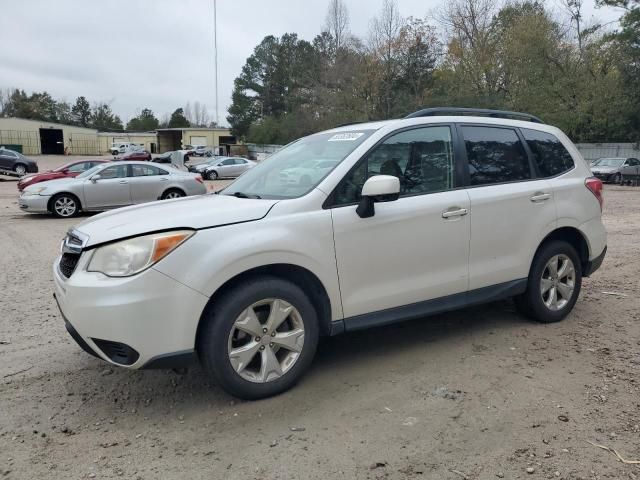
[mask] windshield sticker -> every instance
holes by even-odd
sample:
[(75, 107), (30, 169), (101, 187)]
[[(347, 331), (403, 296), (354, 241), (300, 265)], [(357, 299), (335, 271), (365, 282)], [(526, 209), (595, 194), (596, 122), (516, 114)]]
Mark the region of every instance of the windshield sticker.
[(352, 133), (342, 133), (336, 134), (327, 140), (330, 141), (354, 141), (364, 135), (364, 133), (356, 133), (350, 132)]

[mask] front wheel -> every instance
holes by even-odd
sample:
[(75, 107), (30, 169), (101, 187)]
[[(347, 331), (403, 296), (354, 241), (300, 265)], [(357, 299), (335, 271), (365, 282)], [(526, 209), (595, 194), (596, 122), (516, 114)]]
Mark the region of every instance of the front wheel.
[(214, 170), (215, 171), (211, 171), (207, 172), (207, 178), (210, 180), (217, 180), (218, 178), (218, 173)]
[(618, 185), (622, 184), (622, 177), (620, 172), (616, 173), (613, 179), (613, 183)]
[(53, 197), (51, 201), (51, 210), (54, 215), (60, 218), (67, 218), (72, 217), (79, 212), (79, 203), (77, 199), (73, 196), (68, 194), (59, 194)]
[(574, 247), (565, 241), (551, 241), (541, 247), (534, 258), (528, 279), (527, 291), (515, 299), (516, 306), (520, 312), (537, 321), (544, 323), (550, 323), (562, 320), (571, 312), (577, 300), (581, 286), (582, 275), (580, 259)]
[(228, 292), (211, 307), (203, 320), (198, 342), (198, 353), (205, 369), (229, 394), (246, 399), (258, 399), (278, 394), (292, 387), (302, 376), (311, 364), (317, 347), (319, 332), (317, 315), (314, 306), (301, 288), (290, 282), (276, 277), (264, 276), (255, 278)]
[(27, 169), (25, 165), (19, 163), (15, 165), (14, 169), (15, 173), (19, 176), (24, 176), (26, 173)]

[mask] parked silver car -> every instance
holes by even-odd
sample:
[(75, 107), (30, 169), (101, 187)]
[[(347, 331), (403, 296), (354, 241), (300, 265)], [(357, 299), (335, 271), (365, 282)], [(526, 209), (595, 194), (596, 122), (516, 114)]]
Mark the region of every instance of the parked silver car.
[(591, 164), (591, 170), (594, 175), (603, 181), (607, 182), (620, 183), (624, 176), (636, 176), (640, 174), (640, 160), (636, 158), (601, 158)]
[(52, 213), (59, 217), (72, 217), (80, 211), (99, 211), (157, 200), (172, 199), (181, 197), (206, 193), (206, 187), (200, 175), (181, 171), (169, 166), (160, 166), (142, 162), (131, 162), (107, 163), (94, 167), (75, 177), (42, 182), (25, 188), (18, 202), (21, 209), (30, 213)]
[(239, 157), (224, 157), (217, 162), (210, 163), (202, 172), (202, 176), (206, 179), (214, 180), (218, 178), (231, 178), (240, 176), (246, 171), (252, 168), (256, 165), (256, 162)]

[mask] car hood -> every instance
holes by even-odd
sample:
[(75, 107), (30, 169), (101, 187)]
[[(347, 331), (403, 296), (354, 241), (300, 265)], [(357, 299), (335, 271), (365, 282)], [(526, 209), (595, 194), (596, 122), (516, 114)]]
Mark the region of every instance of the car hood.
[(207, 194), (172, 200), (164, 200), (117, 209), (96, 215), (79, 224), (75, 229), (89, 237), (87, 247), (115, 240), (159, 231), (184, 228), (191, 229), (200, 229), (258, 220), (264, 217), (278, 200), (245, 199), (226, 195)]
[(37, 184), (31, 185), (25, 188), (25, 192), (35, 189), (45, 187), (50, 191), (44, 191), (40, 194), (47, 195), (55, 193), (59, 191), (59, 189), (64, 188), (71, 184), (75, 184), (82, 180), (77, 179), (73, 177), (64, 177), (66, 178), (53, 179), (40, 182)]

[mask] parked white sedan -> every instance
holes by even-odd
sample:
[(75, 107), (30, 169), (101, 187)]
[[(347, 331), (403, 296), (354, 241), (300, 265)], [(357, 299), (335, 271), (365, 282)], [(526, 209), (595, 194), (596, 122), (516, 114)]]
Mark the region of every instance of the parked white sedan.
[(169, 166), (159, 166), (143, 162), (131, 162), (105, 163), (90, 169), (74, 178), (58, 179), (39, 183), (25, 188), (19, 199), (19, 206), (23, 211), (31, 213), (51, 213), (59, 217), (72, 217), (80, 211), (99, 211), (158, 200), (170, 199), (206, 193), (206, 187), (200, 175), (181, 171)]

